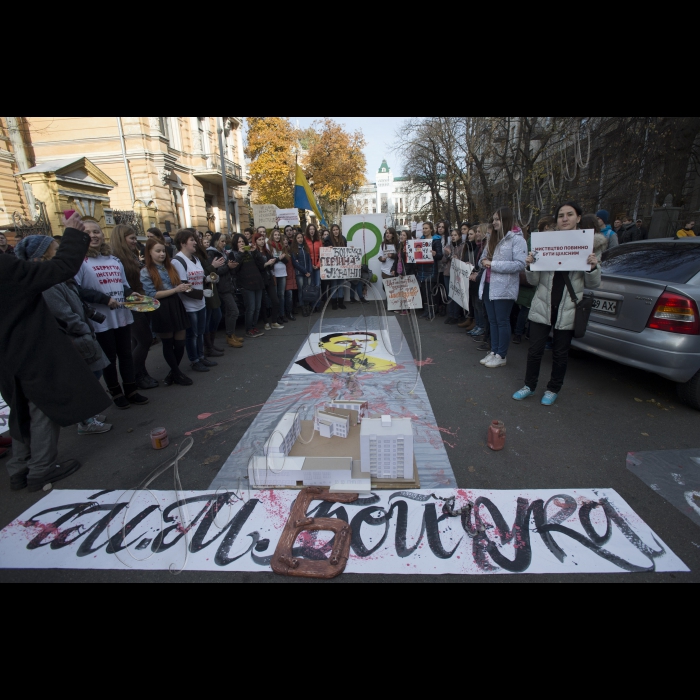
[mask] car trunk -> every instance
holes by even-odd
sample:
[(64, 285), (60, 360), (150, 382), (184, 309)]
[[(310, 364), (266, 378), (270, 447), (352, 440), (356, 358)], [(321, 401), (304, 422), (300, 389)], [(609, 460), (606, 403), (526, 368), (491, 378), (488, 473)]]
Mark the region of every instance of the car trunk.
[(634, 332), (642, 332), (646, 327), (659, 299), (667, 287), (667, 283), (638, 278), (608, 277), (604, 274), (600, 288), (592, 291), (594, 299), (599, 308), (593, 310), (590, 320), (598, 324), (610, 326)]

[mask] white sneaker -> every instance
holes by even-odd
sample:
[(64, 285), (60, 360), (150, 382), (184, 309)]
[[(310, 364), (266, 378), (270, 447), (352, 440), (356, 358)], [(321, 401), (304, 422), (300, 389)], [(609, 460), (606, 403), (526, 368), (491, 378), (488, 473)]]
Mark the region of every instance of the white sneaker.
[(492, 352), (489, 352), (487, 356), (480, 362), (483, 365), (487, 365), (492, 359), (496, 355)]
[(264, 327), (264, 330), (269, 331), (271, 330), (271, 325), (268, 323), (266, 323)]
[(487, 362), (485, 366), (490, 369), (491, 368), (498, 368), (503, 367), (507, 365), (507, 360), (499, 355), (494, 355), (489, 362)]
[(271, 329), (284, 329), (284, 326), (277, 323), (273, 323), (272, 325), (271, 323)]

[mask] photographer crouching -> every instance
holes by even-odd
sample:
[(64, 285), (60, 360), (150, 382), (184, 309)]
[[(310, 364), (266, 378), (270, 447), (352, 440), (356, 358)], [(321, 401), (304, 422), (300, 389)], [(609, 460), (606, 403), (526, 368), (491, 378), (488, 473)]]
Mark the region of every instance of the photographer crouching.
[(52, 238), (32, 236), (20, 243), (22, 257), (0, 256), (0, 352), (4, 360), (0, 365), (0, 392), (11, 408), (10, 427), (13, 455), (7, 466), (12, 490), (18, 491), (28, 487), (30, 492), (36, 492), (75, 473), (82, 466), (75, 460), (57, 463), (60, 428), (87, 421), (107, 408), (112, 403), (70, 339), (62, 331), (43, 298), (42, 293), (77, 276), (91, 241), (79, 216), (75, 214), (68, 220), (61, 245), (53, 258), (39, 265), (32, 261), (43, 258), (52, 242)]

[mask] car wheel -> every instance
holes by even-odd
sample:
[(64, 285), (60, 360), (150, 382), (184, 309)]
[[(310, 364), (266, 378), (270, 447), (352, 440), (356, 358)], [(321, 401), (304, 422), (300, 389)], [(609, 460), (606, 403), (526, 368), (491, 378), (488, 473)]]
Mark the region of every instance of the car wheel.
[(700, 410), (700, 370), (691, 380), (685, 383), (677, 384), (677, 392), (679, 397), (682, 402), (695, 409)]

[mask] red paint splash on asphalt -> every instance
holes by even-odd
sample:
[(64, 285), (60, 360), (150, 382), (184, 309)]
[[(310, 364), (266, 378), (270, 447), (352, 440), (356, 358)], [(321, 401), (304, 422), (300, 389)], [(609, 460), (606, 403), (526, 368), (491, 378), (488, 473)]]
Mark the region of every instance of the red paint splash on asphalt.
[(423, 367), (428, 366), (435, 365), (434, 359), (430, 358), (425, 359), (427, 360), (422, 361), (414, 360), (414, 364), (418, 367)]

